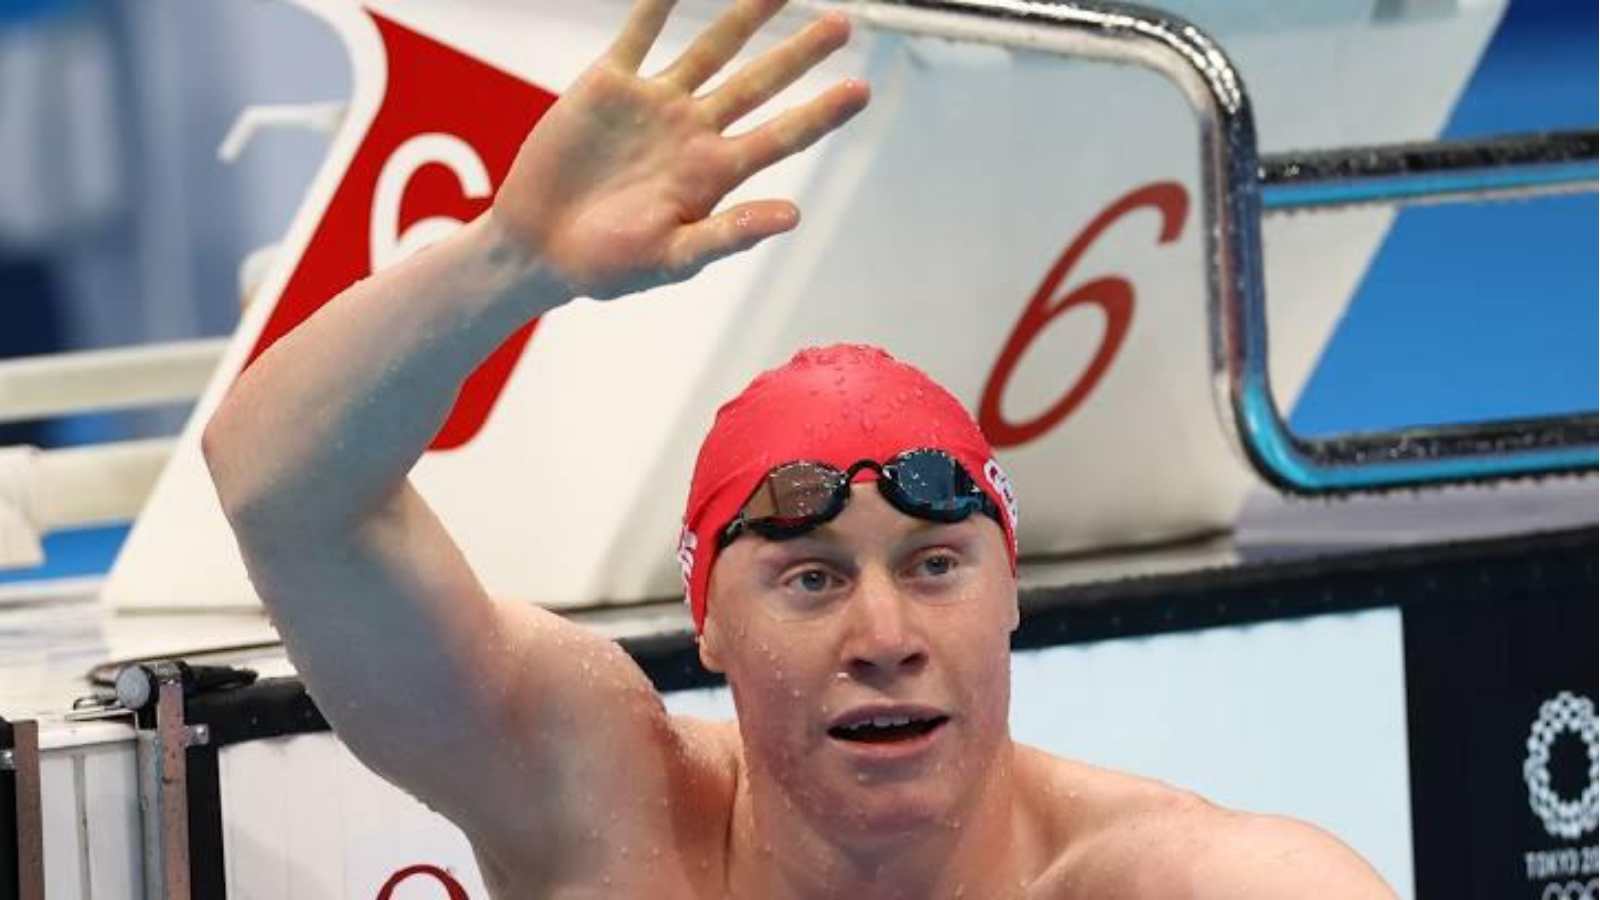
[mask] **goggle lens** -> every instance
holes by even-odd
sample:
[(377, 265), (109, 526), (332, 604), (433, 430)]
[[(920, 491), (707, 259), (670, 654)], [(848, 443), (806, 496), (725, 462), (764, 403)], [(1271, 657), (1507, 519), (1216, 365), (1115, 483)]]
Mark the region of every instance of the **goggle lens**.
[(900, 454), (883, 465), (863, 460), (845, 473), (823, 463), (802, 461), (785, 464), (770, 471), (718, 539), (723, 549), (747, 528), (771, 540), (794, 538), (837, 517), (848, 500), (850, 479), (862, 468), (877, 468), (879, 492), (897, 509), (910, 516), (940, 522), (957, 522), (978, 511), (1000, 522), (999, 511), (955, 457), (936, 449), (919, 449)]
[(957, 522), (981, 508), (981, 501), (988, 499), (974, 483), (964, 467), (941, 451), (917, 450), (903, 454), (884, 467), (885, 497), (903, 511), (921, 517)]
[(749, 523), (760, 521), (783, 527), (798, 526), (828, 512), (843, 483), (842, 473), (817, 463), (799, 462), (784, 465), (770, 472), (744, 506), (741, 515)]

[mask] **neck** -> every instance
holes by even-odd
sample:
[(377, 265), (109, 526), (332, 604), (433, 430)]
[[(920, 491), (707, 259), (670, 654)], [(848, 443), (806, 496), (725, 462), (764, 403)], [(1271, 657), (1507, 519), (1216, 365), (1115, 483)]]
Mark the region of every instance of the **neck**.
[(1022, 867), (1017, 855), (1016, 810), (1013, 793), (1014, 749), (1008, 738), (984, 770), (985, 776), (940, 820), (888, 835), (865, 828), (837, 810), (812, 810), (793, 800), (775, 780), (744, 765), (735, 802), (728, 880), (732, 896), (760, 896), (783, 900), (844, 897), (871, 900), (954, 898), (969, 900), (1016, 896)]

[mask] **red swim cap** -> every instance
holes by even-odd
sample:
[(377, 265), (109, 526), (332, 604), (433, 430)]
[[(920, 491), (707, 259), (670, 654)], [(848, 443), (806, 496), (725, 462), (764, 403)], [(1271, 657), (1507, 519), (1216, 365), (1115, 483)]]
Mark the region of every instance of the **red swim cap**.
[(802, 350), (785, 365), (758, 375), (739, 395), (721, 407), (701, 447), (690, 490), (678, 552), (696, 631), (703, 632), (711, 573), (718, 553), (717, 538), (769, 471), (778, 465), (799, 460), (823, 462), (842, 470), (863, 459), (883, 462), (902, 452), (920, 448), (939, 448), (959, 460), (1001, 511), (1013, 573), (1016, 567), (1016, 504), (1012, 488), (975, 421), (956, 398), (922, 372), (875, 347), (843, 344)]

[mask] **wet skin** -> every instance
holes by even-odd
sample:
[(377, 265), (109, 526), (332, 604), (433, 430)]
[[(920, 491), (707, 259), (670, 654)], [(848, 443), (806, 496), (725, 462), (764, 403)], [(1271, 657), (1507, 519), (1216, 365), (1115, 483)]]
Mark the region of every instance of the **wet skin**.
[[(750, 818), (755, 831), (786, 835), (772, 862), (795, 878), (821, 878), (825, 884), (899, 884), (912, 893), (934, 886), (927, 878), (950, 868), (956, 883), (977, 884), (984, 878), (965, 861), (993, 867), (992, 840), (963, 841), (992, 824), (1009, 831), (1009, 635), (1017, 623), (1016, 588), (1000, 526), (980, 515), (952, 525), (921, 521), (896, 512), (871, 485), (856, 484), (844, 513), (801, 539), (775, 542), (748, 535), (728, 547), (713, 569), (708, 619), (700, 653), (708, 668), (727, 673), (739, 716)], [(830, 733), (830, 725), (853, 713), (888, 708), (943, 722), (924, 737), (881, 744), (848, 740)]]
[[(1364, 862), (1325, 833), (1291, 820), (1234, 813), (1166, 785), (1065, 760), (1013, 742), (1008, 733), (1010, 634), (1018, 622), (1016, 587), (998, 525), (980, 516), (955, 525), (935, 525), (898, 514), (873, 488), (857, 484), (845, 512), (809, 537), (780, 543), (744, 536), (720, 556), (713, 573), (707, 627), (699, 648), (705, 665), (727, 675), (738, 712), (737, 724), (667, 717), (663, 755), (674, 762), (664, 807), (642, 792), (571, 852), (589, 863), (569, 896), (610, 896), (780, 898), (958, 898), (1287, 897), (1318, 884), (1320, 896), (1391, 897)], [(884, 703), (908, 704), (949, 718), (928, 737), (905, 742), (910, 749), (850, 743), (830, 733), (829, 725), (852, 711)], [(480, 857), (506, 897), (549, 874), (479, 844)], [(623, 768), (591, 771), (601, 787), (627, 776)]]
[[(752, 535), (733, 543), (718, 560), (711, 582), (711, 616), (700, 648), (707, 667), (728, 674), (747, 745), (777, 786), (807, 814), (826, 817), (847, 810), (848, 816), (829, 819), (827, 830), (857, 832), (862, 840), (946, 821), (964, 797), (943, 774), (964, 764), (989, 767), (1007, 741), (1006, 714), (1009, 702), (1009, 635), (1017, 621), (1016, 592), (1000, 527), (982, 515), (954, 524), (927, 523), (895, 512), (871, 486), (856, 485), (844, 514), (804, 537), (774, 543)], [(887, 705), (911, 705), (947, 718), (917, 746), (925, 748), (906, 758), (880, 758), (879, 745), (842, 740), (829, 734), (829, 724), (848, 711)]]
[[(679, 58), (654, 75), (638, 71), (673, 6), (671, 0), (638, 0), (612, 47), (568, 89), (526, 140), (487, 213), (448, 238), (346, 290), (243, 372), (202, 435), (205, 458), (246, 567), (298, 670), (342, 741), (369, 767), (451, 819), (470, 839), (494, 897), (556, 897), (1263, 897), (1388, 895), (1361, 861), (1327, 835), (1289, 821), (1225, 813), (1174, 789), (1049, 757), (1011, 742), (1005, 726), (1009, 687), (1007, 637), (1017, 623), (1016, 592), (998, 528), (984, 518), (939, 528), (894, 513), (874, 491), (857, 491), (846, 513), (810, 540), (778, 546), (754, 538), (737, 541), (714, 569), (703, 662), (729, 676), (740, 724), (669, 717), (646, 677), (618, 646), (528, 601), (492, 598), (408, 476), (479, 362), (519, 327), (580, 295), (607, 299), (678, 280), (798, 225), (799, 209), (782, 198), (720, 206), (745, 179), (837, 129), (867, 105), (867, 85), (850, 79), (737, 135), (727, 131), (845, 43), (850, 23), (838, 13), (824, 15), (706, 91), (705, 84), (783, 4), (778, 0), (733, 2)], [(946, 719), (917, 746), (854, 745), (828, 734), (834, 715), (891, 700)]]

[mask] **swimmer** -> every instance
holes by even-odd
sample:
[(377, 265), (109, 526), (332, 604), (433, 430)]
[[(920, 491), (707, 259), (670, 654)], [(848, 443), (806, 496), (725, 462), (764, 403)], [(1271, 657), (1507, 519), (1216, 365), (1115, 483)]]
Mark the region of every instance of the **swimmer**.
[(1008, 730), (1010, 635), (1018, 623), (1014, 499), (981, 434), (958, 402), (919, 372), (869, 347), (810, 350), (757, 380), (719, 412), (697, 460), (680, 550), (704, 665), (727, 676), (738, 713), (736, 724), (669, 716), (648, 679), (618, 646), (526, 601), (490, 597), (407, 476), (443, 421), (465, 376), (515, 329), (577, 296), (611, 299), (677, 280), (799, 225), (799, 211), (784, 199), (718, 206), (746, 178), (836, 130), (868, 104), (868, 86), (850, 79), (740, 135), (724, 133), (848, 41), (848, 19), (829, 12), (708, 91), (703, 87), (782, 6), (781, 0), (737, 0), (667, 69), (645, 78), (637, 71), (668, 17), (672, 0), (637, 0), (619, 36), (528, 135), (489, 211), (450, 237), (345, 291), (246, 370), (203, 434), (206, 459), (250, 574), (296, 665), (339, 737), (368, 766), (454, 821), (468, 837), (495, 897), (752, 898), (1243, 898), (1392, 896), (1365, 862), (1325, 832), (1291, 820), (1226, 811), (1179, 789), (1065, 760), (1013, 742)]

